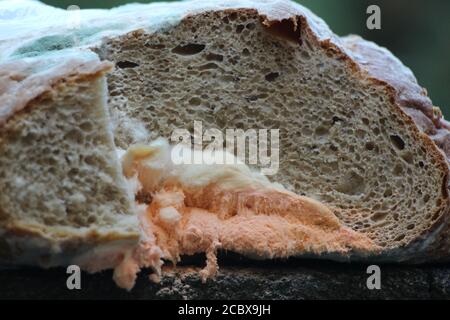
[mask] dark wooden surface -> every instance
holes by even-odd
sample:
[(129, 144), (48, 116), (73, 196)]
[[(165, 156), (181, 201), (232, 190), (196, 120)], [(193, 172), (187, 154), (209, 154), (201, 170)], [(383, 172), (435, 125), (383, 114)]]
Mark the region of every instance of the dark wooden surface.
[(81, 290), (68, 290), (66, 286), (67, 273), (64, 268), (45, 270), (31, 268), (23, 269), (1, 269), (0, 274), (0, 299), (446, 299), (450, 299), (450, 266), (407, 266), (381, 265), (381, 290), (369, 290), (366, 285), (368, 274), (366, 273), (367, 265), (359, 264), (343, 264), (320, 261), (290, 260), (286, 261), (254, 262), (243, 259), (218, 259), (222, 265), (220, 273), (216, 279), (203, 284), (194, 270), (202, 264), (198, 260), (187, 261), (183, 266), (166, 270), (166, 275), (159, 284), (149, 283), (148, 272), (141, 272), (136, 287), (130, 292), (117, 288), (112, 280), (112, 271), (92, 275), (81, 273)]

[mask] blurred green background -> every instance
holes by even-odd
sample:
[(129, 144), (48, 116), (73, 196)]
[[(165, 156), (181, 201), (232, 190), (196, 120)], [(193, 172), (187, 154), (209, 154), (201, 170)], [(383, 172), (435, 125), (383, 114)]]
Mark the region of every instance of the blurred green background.
[[(427, 89), (435, 105), (440, 106), (447, 118), (450, 119), (450, 0), (445, 0), (297, 0), (324, 19), (335, 33), (340, 35), (357, 34), (388, 48), (413, 70), (421, 85)], [(77, 5), (83, 8), (106, 8), (132, 2), (154, 2), (150, 0), (133, 1), (121, 0), (44, 0), (44, 2), (59, 7), (66, 8), (70, 5)], [(382, 30), (368, 30), (366, 26), (366, 20), (368, 16), (366, 12), (367, 7), (373, 4), (380, 6), (382, 15)]]

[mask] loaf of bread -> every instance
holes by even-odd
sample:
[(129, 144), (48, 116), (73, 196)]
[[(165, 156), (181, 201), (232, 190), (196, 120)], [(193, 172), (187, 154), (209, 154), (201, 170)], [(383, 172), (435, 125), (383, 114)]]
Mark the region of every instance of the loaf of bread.
[[(216, 250), (230, 250), (253, 258), (309, 257), (348, 261), (402, 262), (417, 263), (450, 260), (450, 220), (448, 186), (449, 126), (410, 71), (387, 50), (356, 36), (337, 38), (320, 18), (295, 2), (276, 0), (246, 0), (184, 1), (175, 3), (133, 4), (109, 10), (80, 10), (75, 28), (70, 21), (74, 13), (26, 0), (0, 2), (0, 260), (7, 264), (52, 266), (76, 263), (91, 272), (115, 267), (115, 281), (122, 287), (131, 289), (140, 268), (154, 268), (154, 281), (160, 276), (163, 259), (177, 263), (182, 255), (206, 252), (208, 266), (201, 272), (205, 279), (217, 273)], [(172, 146), (166, 141), (177, 127), (191, 129), (195, 121), (202, 121), (205, 126), (223, 131), (229, 128), (248, 129), (257, 128), (280, 129), (280, 167), (277, 175), (267, 178), (248, 165), (176, 165), (170, 157)]]

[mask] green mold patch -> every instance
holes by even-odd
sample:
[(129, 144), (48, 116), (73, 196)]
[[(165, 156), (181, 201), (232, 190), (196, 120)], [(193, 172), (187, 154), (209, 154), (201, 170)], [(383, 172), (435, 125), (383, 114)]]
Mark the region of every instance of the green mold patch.
[(12, 56), (19, 58), (35, 57), (49, 52), (55, 51), (59, 51), (65, 49), (74, 47), (77, 42), (74, 35), (66, 36), (68, 35), (53, 35), (51, 36), (46, 36), (38, 39), (29, 44), (23, 46), (19, 48), (14, 52)]
[(39, 56), (52, 52), (59, 51), (76, 47), (96, 41), (101, 35), (103, 31), (112, 31), (124, 29), (124, 24), (111, 24), (106, 26), (91, 28), (85, 28), (66, 32), (66, 34), (58, 34), (46, 36), (37, 39), (16, 49), (11, 56), (13, 58), (27, 58)]

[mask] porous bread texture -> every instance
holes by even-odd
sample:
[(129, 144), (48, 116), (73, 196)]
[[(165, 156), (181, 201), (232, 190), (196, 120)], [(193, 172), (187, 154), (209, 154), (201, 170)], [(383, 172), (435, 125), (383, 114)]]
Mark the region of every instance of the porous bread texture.
[[(405, 112), (411, 117), (418, 129), (431, 139), (436, 145), (446, 156), (447, 163), (450, 165), (450, 124), (442, 117), (442, 113), (439, 107), (434, 106), (431, 100), (427, 95), (427, 91), (419, 85), (411, 70), (402, 64), (401, 61), (385, 48), (380, 47), (374, 43), (363, 39), (358, 36), (353, 35), (341, 38), (343, 45), (351, 55), (370, 76), (388, 83), (395, 89), (396, 93), (395, 97), (397, 102)], [(450, 214), (444, 214), (438, 226), (427, 238), (425, 245), (434, 250), (436, 256), (442, 256), (444, 260), (449, 256), (450, 250), (450, 241), (447, 240), (450, 233)], [(425, 253), (416, 253), (416, 259), (429, 260)], [(422, 254), (422, 258), (418, 257)]]
[[(336, 215), (348, 226), (367, 235), (386, 250), (386, 260), (406, 260), (417, 254), (416, 249), (428, 250), (421, 240), (436, 230), (446, 217), (448, 205), (448, 196), (446, 187), (448, 171), (442, 155), (426, 136), (420, 133), (412, 121), (397, 105), (394, 89), (385, 82), (371, 78), (353, 61), (329, 41), (320, 42), (303, 17), (277, 21), (266, 20), (254, 10), (225, 10), (188, 16), (175, 28), (150, 34), (143, 31), (132, 32), (124, 36), (107, 40), (95, 50), (101, 58), (116, 62), (117, 68), (108, 79), (111, 112), (116, 125), (115, 136), (116, 144), (122, 148), (137, 142), (146, 142), (160, 136), (169, 137), (175, 128), (191, 129), (195, 120), (202, 120), (205, 127), (222, 129), (231, 128), (281, 128), (280, 171), (272, 180), (282, 183), (292, 191), (318, 200), (333, 208)], [(410, 250), (396, 251), (406, 247)]]
[(434, 106), (425, 89), (420, 86), (411, 70), (405, 66), (390, 52), (386, 49), (379, 46), (358, 36), (352, 35), (341, 38), (343, 46), (351, 56), (370, 76), (386, 82), (392, 86), (396, 92), (395, 98), (397, 102), (408, 115), (412, 118), (419, 129), (431, 138), (434, 142), (446, 155), (448, 162), (450, 158), (450, 138), (449, 123), (442, 117), (442, 113), (439, 107)]
[(91, 74), (76, 74), (60, 79), (48, 90), (42, 93), (9, 118), (0, 128), (0, 229), (11, 258), (21, 256), (25, 247), (33, 258), (20, 257), (21, 262), (53, 265), (52, 259), (61, 262), (61, 257), (50, 257), (60, 254), (61, 246), (66, 248), (67, 259), (71, 259), (69, 252), (81, 253), (104, 243), (118, 245), (122, 239), (125, 243), (136, 242), (139, 236), (134, 209), (134, 195), (130, 194), (121, 171), (114, 144), (106, 102), (106, 81), (104, 75), (105, 70), (101, 69)]

